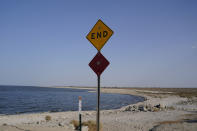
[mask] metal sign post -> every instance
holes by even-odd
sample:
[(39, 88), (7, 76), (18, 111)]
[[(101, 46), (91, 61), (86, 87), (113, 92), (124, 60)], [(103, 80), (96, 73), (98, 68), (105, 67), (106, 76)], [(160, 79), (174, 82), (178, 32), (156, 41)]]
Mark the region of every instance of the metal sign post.
[(97, 131), (99, 131), (100, 115), (100, 76), (102, 73), (110, 63), (109, 62), (99, 51), (96, 55), (89, 64), (89, 65), (92, 69), (97, 75), (98, 81), (97, 96), (97, 120), (96, 118), (97, 122)]
[(79, 131), (82, 131), (81, 116), (82, 104), (82, 98), (83, 97), (79, 96)]
[(111, 36), (112, 36), (113, 32), (109, 27), (100, 20), (97, 21), (97, 22), (89, 33), (86, 37), (93, 45), (98, 51), (98, 53), (96, 55), (89, 64), (89, 65), (92, 69), (97, 75), (98, 79), (97, 97), (97, 119), (96, 117), (97, 125), (97, 131), (99, 131), (100, 127), (100, 76), (105, 69), (109, 64), (109, 61), (102, 55), (100, 51), (105, 44)]
[(99, 131), (100, 127), (99, 122), (100, 124), (100, 75), (96, 77), (98, 77), (98, 82), (97, 95), (97, 131)]

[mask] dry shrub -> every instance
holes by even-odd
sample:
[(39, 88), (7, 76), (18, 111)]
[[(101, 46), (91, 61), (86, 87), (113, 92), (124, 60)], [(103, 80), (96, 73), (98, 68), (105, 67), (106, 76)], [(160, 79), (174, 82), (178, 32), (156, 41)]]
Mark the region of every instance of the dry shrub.
[(96, 131), (96, 122), (92, 121), (88, 120), (90, 121), (84, 122), (83, 123), (84, 126), (88, 126), (88, 128), (89, 130), (87, 131)]
[(51, 120), (51, 116), (47, 115), (45, 118), (46, 121), (50, 121)]
[(69, 123), (72, 124), (73, 124), (74, 128), (77, 129), (79, 128), (79, 121), (73, 120)]
[(3, 126), (7, 126), (6, 122), (5, 124), (4, 122)]
[[(88, 126), (88, 131), (96, 131), (97, 126), (96, 128), (96, 122), (94, 121), (88, 120), (90, 121), (84, 122), (83, 121), (82, 126)], [(79, 128), (79, 121), (73, 120), (69, 123), (72, 124), (73, 124), (74, 128), (77, 129)], [(100, 123), (100, 131), (102, 131), (102, 126)]]
[[(88, 120), (90, 121), (84, 122), (83, 123), (84, 126), (88, 126), (88, 128), (89, 130), (87, 131), (96, 131), (97, 125), (96, 127), (96, 122), (94, 121)], [(102, 131), (102, 124), (100, 124), (100, 131)]]
[(161, 110), (160, 109), (155, 107), (153, 107), (153, 112), (157, 112)]
[(166, 109), (170, 110), (174, 110), (176, 109), (172, 106), (168, 106), (167, 108), (166, 106)]

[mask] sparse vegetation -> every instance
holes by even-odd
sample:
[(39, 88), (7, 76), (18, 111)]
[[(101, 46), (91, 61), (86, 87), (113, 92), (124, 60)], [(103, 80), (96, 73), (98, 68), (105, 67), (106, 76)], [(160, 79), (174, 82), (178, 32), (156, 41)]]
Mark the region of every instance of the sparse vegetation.
[[(88, 126), (88, 131), (96, 131), (96, 123), (97, 122), (93, 121), (90, 120), (86, 122), (82, 122), (82, 126)], [(69, 123), (72, 124), (73, 124), (74, 128), (77, 129), (79, 128), (79, 121), (73, 120)], [(100, 123), (100, 131), (102, 131), (102, 126)]]
[[(96, 131), (96, 122), (94, 121), (90, 121), (90, 120), (86, 122), (83, 122), (84, 127), (85, 126), (88, 126), (89, 130), (90, 131)], [(100, 123), (100, 131), (102, 131), (102, 125)]]
[(6, 122), (5, 124), (4, 122), (3, 126), (7, 126)]
[[(197, 97), (197, 88), (125, 88), (128, 89), (133, 89), (140, 90), (155, 91), (159, 91), (162, 93), (157, 93), (163, 95), (165, 96), (166, 95), (177, 95), (181, 97), (191, 98), (193, 97)], [(153, 93), (146, 92), (146, 94), (154, 95), (153, 94)], [(169, 92), (171, 93), (168, 93)]]
[(159, 125), (164, 124), (174, 124), (184, 122), (181, 120), (178, 120), (174, 121), (167, 121), (159, 122)]
[(79, 125), (79, 121), (73, 120), (69, 123), (72, 124), (73, 124), (74, 128), (77, 129), (78, 129)]
[(168, 106), (167, 108), (166, 106), (166, 109), (170, 110), (174, 110), (176, 109), (172, 106)]
[(51, 120), (51, 116), (47, 115), (45, 118), (46, 121), (50, 121)]

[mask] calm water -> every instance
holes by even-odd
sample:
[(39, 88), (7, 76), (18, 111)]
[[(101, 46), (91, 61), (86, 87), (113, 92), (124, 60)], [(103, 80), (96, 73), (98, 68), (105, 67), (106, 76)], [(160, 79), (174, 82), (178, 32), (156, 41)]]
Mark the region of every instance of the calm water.
[[(44, 87), (22, 86), (0, 86), (0, 114), (10, 114), (23, 113), (42, 112), (46, 112), (51, 111), (49, 112), (68, 111), (74, 111), (78, 110), (78, 96), (82, 96), (82, 110), (96, 110), (97, 94), (93, 92), (88, 92), (88, 90), (72, 89), (50, 88)], [(101, 93), (101, 109), (116, 109), (126, 105), (139, 102), (144, 100), (144, 98), (142, 97), (127, 95)]]

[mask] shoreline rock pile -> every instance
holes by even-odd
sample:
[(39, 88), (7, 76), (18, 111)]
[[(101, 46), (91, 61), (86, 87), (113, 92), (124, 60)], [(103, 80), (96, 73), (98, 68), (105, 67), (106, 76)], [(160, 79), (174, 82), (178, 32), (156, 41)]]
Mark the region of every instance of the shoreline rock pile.
[(148, 112), (154, 112), (161, 111), (167, 108), (160, 105), (162, 104), (153, 105), (149, 104), (148, 105), (142, 104), (138, 105), (130, 105), (125, 108), (124, 111), (141, 112), (139, 111)]

